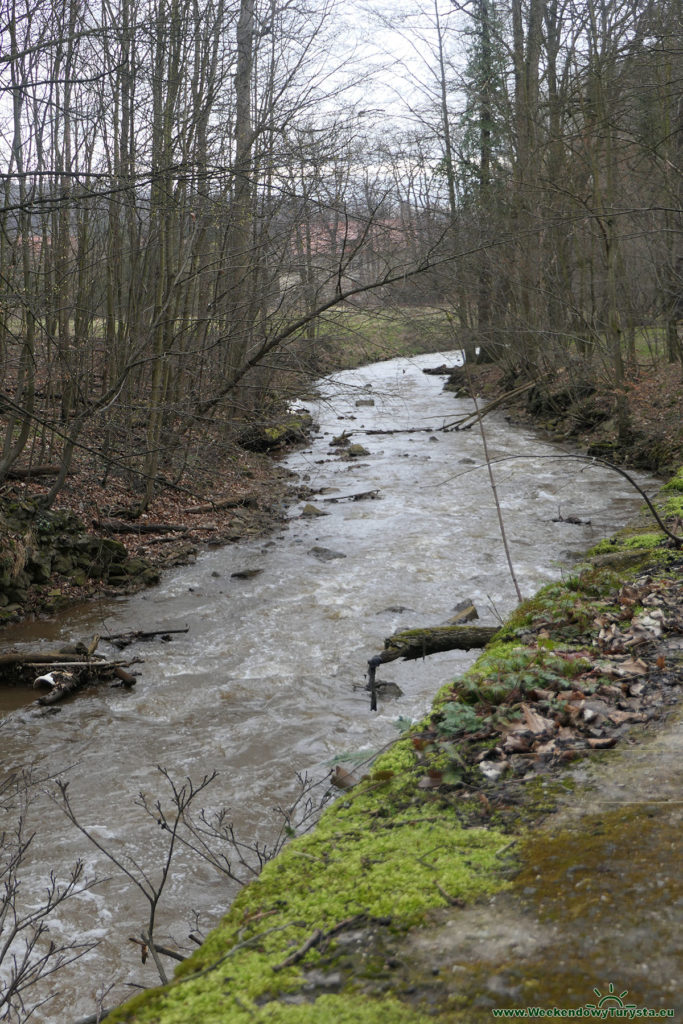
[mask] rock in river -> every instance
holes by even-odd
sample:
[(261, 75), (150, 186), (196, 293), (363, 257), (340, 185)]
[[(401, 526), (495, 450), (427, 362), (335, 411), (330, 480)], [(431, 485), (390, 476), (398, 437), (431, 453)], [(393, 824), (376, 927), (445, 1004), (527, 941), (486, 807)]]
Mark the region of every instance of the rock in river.
[(308, 554), (312, 555), (317, 558), (323, 561), (329, 561), (340, 558), (344, 558), (347, 556), (343, 553), (319, 546), (314, 546), (313, 548), (309, 549)]

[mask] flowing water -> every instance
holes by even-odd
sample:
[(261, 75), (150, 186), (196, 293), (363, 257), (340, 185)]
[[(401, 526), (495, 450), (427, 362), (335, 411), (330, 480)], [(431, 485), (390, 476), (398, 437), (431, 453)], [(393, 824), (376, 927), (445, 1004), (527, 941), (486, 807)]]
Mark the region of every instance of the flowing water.
[[(127, 648), (126, 655), (144, 657), (134, 689), (93, 688), (48, 714), (26, 705), (8, 712), (0, 727), (3, 770), (34, 762), (43, 773), (65, 772), (74, 809), (102, 842), (118, 853), (125, 851), (155, 876), (161, 868), (158, 849), (164, 835), (135, 803), (140, 793), (170, 806), (159, 764), (180, 780), (220, 772), (201, 800), (207, 810), (225, 806), (239, 836), (267, 841), (279, 816), (272, 810), (297, 793), (297, 772), (323, 779), (335, 756), (378, 749), (396, 737), (396, 719), (417, 718), (426, 710), (437, 687), (457, 675), (475, 656), (456, 652), (382, 667), (378, 678), (396, 682), (404, 694), (371, 712), (363, 681), (367, 660), (397, 628), (443, 623), (461, 599), (474, 600), (483, 624), (494, 624), (516, 604), (478, 431), (442, 432), (438, 428), (472, 410), (472, 403), (442, 392), (442, 378), (422, 374), (422, 367), (456, 360), (454, 352), (380, 363), (326, 380), (314, 412), (320, 429), (308, 449), (289, 456), (288, 465), (317, 493), (311, 500), (326, 516), (301, 517), (303, 503), (290, 508), (287, 526), (274, 536), (202, 553), (194, 565), (167, 572), (160, 586), (129, 598), (95, 602), (46, 622), (26, 624), (4, 631), (3, 644), (70, 641), (136, 629), (190, 629), (170, 642), (159, 640)], [(493, 413), (484, 422), (515, 571), (523, 594), (529, 596), (545, 581), (559, 577), (587, 546), (624, 522), (640, 506), (640, 498), (622, 478), (603, 467), (553, 458), (560, 450)], [(95, 950), (55, 976), (45, 990), (59, 993), (36, 1014), (34, 1020), (62, 1024), (91, 1012), (97, 992), (114, 981), (107, 1006), (158, 980), (152, 963), (141, 966), (139, 949), (128, 940), (147, 924), (147, 903), (133, 885), (82, 838), (54, 803), (40, 792), (28, 811), (28, 823), (36, 833), (27, 861), (24, 900), (37, 901), (51, 870), (63, 878), (77, 857), (85, 860), (87, 874), (109, 879), (61, 908), (50, 925), (53, 939), (101, 940)], [(190, 930), (211, 925), (230, 902), (235, 887), (181, 848), (159, 911), (157, 939), (187, 947)], [(350, 460), (330, 441), (345, 431), (370, 453)], [(373, 500), (334, 500), (369, 491), (379, 492)], [(590, 526), (552, 521), (560, 516), (590, 520)], [(244, 580), (231, 575), (244, 569), (261, 571)], [(316, 548), (344, 556), (324, 560)], [(369, 433), (429, 427), (418, 432)]]

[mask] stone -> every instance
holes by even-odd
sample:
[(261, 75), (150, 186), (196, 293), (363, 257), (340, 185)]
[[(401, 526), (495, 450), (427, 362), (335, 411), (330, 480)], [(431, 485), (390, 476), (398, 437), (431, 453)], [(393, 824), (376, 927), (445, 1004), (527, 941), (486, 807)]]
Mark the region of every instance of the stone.
[(301, 515), (302, 518), (313, 518), (321, 516), (329, 515), (329, 513), (319, 509), (310, 503), (307, 503), (302, 510)]
[(52, 572), (64, 575), (68, 574), (74, 567), (74, 561), (71, 555), (59, 552), (53, 557), (52, 564)]
[(28, 557), (26, 564), (26, 569), (32, 582), (43, 584), (49, 582), (51, 576), (52, 562), (50, 555), (39, 550), (33, 550)]
[(313, 546), (307, 553), (323, 561), (330, 561), (335, 559), (348, 557), (343, 553), (319, 546)]

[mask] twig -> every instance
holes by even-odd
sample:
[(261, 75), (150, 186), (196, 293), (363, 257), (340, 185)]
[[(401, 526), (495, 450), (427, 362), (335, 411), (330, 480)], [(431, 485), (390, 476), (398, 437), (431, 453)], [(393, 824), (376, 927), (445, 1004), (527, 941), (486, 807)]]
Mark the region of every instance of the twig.
[(465, 902), (463, 898), (454, 897), (447, 893), (439, 883), (435, 881), (436, 888), (449, 905), (459, 907), (461, 908), (465, 906)]
[(141, 935), (143, 941), (149, 950), (153, 958), (163, 986), (164, 985), (168, 984), (168, 978), (163, 965), (159, 957), (157, 949), (152, 939), (147, 932), (142, 932)]
[[(158, 953), (174, 959), (180, 962), (184, 961), (186, 957), (174, 950), (156, 943), (155, 947)], [(140, 946), (143, 950), (147, 950), (149, 945), (147, 942), (130, 935), (128, 940)]]
[(227, 960), (242, 949), (250, 947), (266, 936), (277, 931), (281, 931), (294, 926), (298, 922), (289, 922), (289, 923), (271, 928), (263, 932), (258, 933), (250, 938), (238, 943), (219, 959), (200, 971), (177, 979), (177, 984), (182, 984), (190, 981), (194, 981), (206, 975), (220, 966)]
[(316, 929), (303, 944), (282, 962), (272, 967), (272, 970), (276, 972), (292, 966), (301, 960), (310, 949), (320, 944), (324, 937), (324, 933), (320, 929)]

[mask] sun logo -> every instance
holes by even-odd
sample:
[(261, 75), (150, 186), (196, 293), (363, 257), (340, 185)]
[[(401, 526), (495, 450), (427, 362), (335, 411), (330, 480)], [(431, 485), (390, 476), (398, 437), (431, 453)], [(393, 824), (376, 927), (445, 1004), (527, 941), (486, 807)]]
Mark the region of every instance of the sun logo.
[(594, 988), (593, 991), (598, 999), (598, 1003), (586, 1003), (584, 1008), (592, 1010), (602, 1009), (607, 1006), (629, 1009), (635, 1008), (635, 1003), (626, 1004), (623, 1000), (628, 994), (628, 990), (624, 989), (621, 993), (616, 994), (614, 986), (611, 982), (608, 987), (608, 992), (603, 996), (602, 992), (598, 988)]

